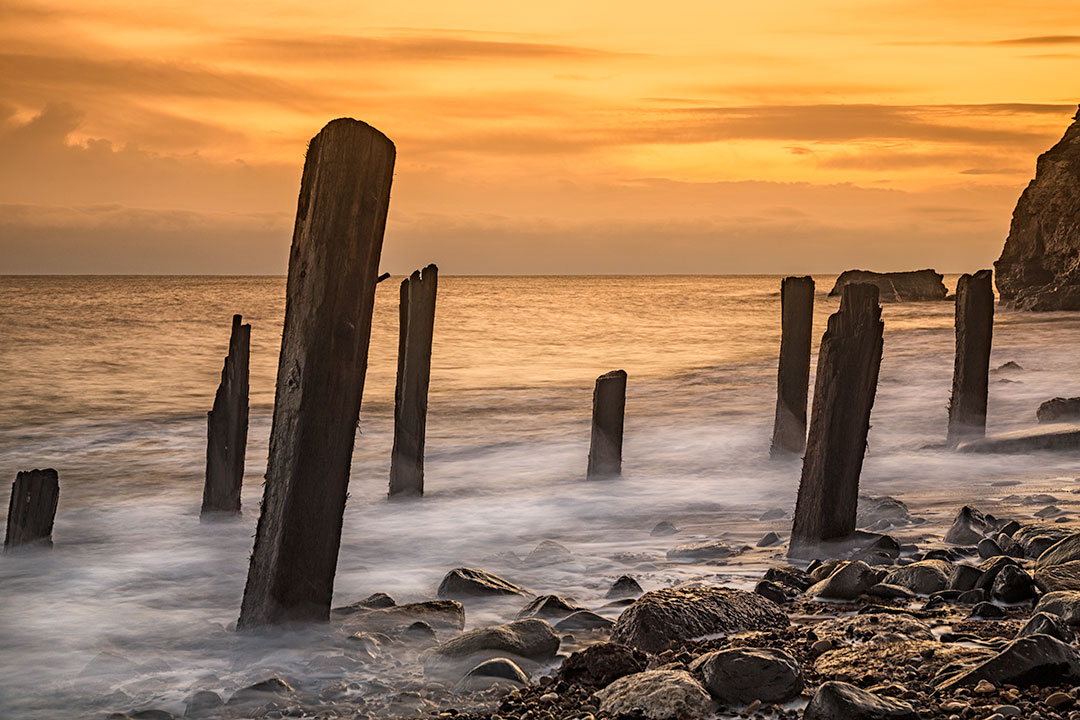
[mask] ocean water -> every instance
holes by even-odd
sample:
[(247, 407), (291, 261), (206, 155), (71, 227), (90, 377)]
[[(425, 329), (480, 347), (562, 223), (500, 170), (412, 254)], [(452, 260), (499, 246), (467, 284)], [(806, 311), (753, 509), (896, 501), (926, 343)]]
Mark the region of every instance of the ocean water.
[[(443, 573), (459, 564), (476, 565), (502, 574), (537, 593), (555, 592), (597, 609), (611, 580), (632, 571), (646, 589), (695, 580), (748, 586), (769, 558), (765, 553), (725, 567), (666, 563), (663, 553), (679, 542), (718, 538), (752, 545), (765, 530), (787, 531), (789, 522), (756, 523), (762, 510), (793, 506), (800, 463), (769, 461), (780, 312), (778, 277), (446, 277), (440, 278), (429, 407), (425, 497), (420, 502), (388, 503), (385, 498), (391, 448), (399, 277), (379, 285), (365, 391), (334, 595), (340, 605), (381, 590), (403, 602), (431, 598)], [(309, 676), (339, 652), (319, 634), (243, 637), (231, 631), (240, 606), (265, 466), (285, 291), (282, 277), (0, 277), (0, 478), (34, 467), (55, 467), (62, 478), (53, 549), (0, 556), (0, 717), (79, 717), (151, 706), (179, 712), (192, 688), (228, 692), (271, 675)], [(952, 302), (884, 305), (885, 347), (863, 479), (866, 492), (887, 493), (945, 517), (960, 503), (989, 497), (995, 480), (1071, 479), (1080, 473), (1076, 457), (1063, 455), (959, 456), (936, 447), (944, 438), (953, 353)], [(1012, 360), (1023, 370), (992, 374), (988, 430), (996, 432), (1032, 425), (1037, 404), (1052, 396), (1080, 396), (1080, 314), (1019, 314), (998, 308), (992, 368)], [(207, 419), (236, 311), (252, 324), (251, 416), (242, 517), (232, 522), (199, 523)], [(629, 373), (623, 479), (585, 482), (594, 377), (618, 367)], [(545, 539), (558, 540), (575, 554), (572, 563), (538, 567), (513, 562)], [(834, 277), (818, 277), (813, 350), (837, 301), (825, 295)], [(650, 537), (649, 530), (665, 518), (684, 529), (674, 537)], [(469, 626), (508, 619), (495, 610), (469, 611)]]

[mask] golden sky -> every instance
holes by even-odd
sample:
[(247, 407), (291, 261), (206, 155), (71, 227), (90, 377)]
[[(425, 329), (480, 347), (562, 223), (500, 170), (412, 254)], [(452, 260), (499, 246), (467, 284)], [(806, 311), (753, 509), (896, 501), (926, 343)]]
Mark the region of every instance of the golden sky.
[(0, 272), (121, 272), (284, 273), (306, 141), (330, 119), (346, 115), (369, 122), (394, 139), (398, 152), (383, 268), (399, 274), (435, 261), (445, 273), (651, 273), (830, 272), (852, 267), (962, 271), (988, 266), (999, 254), (1017, 196), (1033, 173), (1035, 158), (1064, 134), (1080, 99), (1080, 2), (1068, 1), (927, 0), (587, 1), (537, 3), (417, 0), (397, 3), (354, 1), (0, 1)]

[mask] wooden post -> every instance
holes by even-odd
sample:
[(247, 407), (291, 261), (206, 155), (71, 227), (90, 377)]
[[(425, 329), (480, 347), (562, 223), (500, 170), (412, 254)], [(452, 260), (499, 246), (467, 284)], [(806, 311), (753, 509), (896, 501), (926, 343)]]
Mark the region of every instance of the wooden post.
[(400, 291), (398, 364), (395, 398), (395, 425), (390, 474), (389, 496), (422, 496), (424, 488), (424, 453), (431, 355), (437, 290), (438, 268), (433, 264), (403, 280)]
[(353, 448), (365, 376), (378, 265), (386, 221), (395, 154), (394, 144), (376, 129), (350, 118), (331, 121), (309, 144), (303, 172), (289, 266), (285, 316), (263, 501), (238, 626), (245, 629), (291, 621), (328, 620)]
[(877, 286), (852, 283), (844, 288), (839, 310), (830, 317), (819, 350), (815, 392), (789, 551), (791, 557), (811, 557), (825, 544), (843, 539), (854, 533), (859, 483), (882, 354), (883, 326)]
[(965, 274), (959, 279), (955, 299), (955, 324), (956, 342), (954, 372), (951, 398), (949, 406), (948, 443), (954, 447), (962, 441), (985, 437), (990, 358), (993, 328), (994, 298), (991, 270), (980, 270), (973, 275)]
[(58, 472), (53, 469), (36, 470), (19, 472), (12, 486), (4, 545), (7, 550), (23, 545), (34, 544), (52, 547), (52, 533), (59, 494)]
[(208, 414), (208, 434), (206, 472), (201, 514), (205, 516), (216, 513), (239, 514), (241, 509), (241, 492), (244, 472), (249, 410), (249, 390), (250, 324), (241, 324), (242, 316), (238, 314), (233, 316), (229, 347), (212, 409)]
[(591, 441), (588, 463), (587, 478), (592, 479), (620, 476), (621, 472), (625, 401), (627, 374), (624, 370), (616, 370), (597, 377), (594, 390)]
[(783, 278), (781, 293), (782, 334), (779, 360), (776, 410), (770, 456), (802, 455), (806, 444), (808, 383), (809, 377), (815, 284), (811, 276)]

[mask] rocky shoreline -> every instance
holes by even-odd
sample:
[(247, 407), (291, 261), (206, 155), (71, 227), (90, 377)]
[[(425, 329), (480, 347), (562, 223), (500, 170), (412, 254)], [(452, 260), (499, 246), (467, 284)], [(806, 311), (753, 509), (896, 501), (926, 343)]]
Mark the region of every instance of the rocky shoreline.
[[(321, 647), (324, 652), (306, 677), (274, 677), (228, 692), (208, 678), (189, 696), (183, 714), (149, 707), (105, 716), (112, 718), (340, 718), (427, 717), (524, 720), (737, 717), (817, 720), (873, 718), (938, 718), (953, 720), (1018, 718), (1080, 719), (1080, 658), (1071, 626), (1080, 625), (1080, 526), (1072, 515), (1080, 506), (1080, 485), (1061, 480), (1031, 493), (1001, 482), (1004, 497), (956, 510), (951, 526), (940, 522), (942, 508), (925, 504), (926, 517), (886, 495), (860, 498), (859, 540), (844, 557), (794, 565), (785, 562), (782, 533), (765, 532), (756, 546), (721, 540), (680, 542), (678, 522), (658, 523), (656, 537), (671, 539), (668, 562), (688, 562), (757, 579), (751, 591), (706, 581), (643, 591), (633, 569), (613, 580), (606, 598), (588, 608), (556, 594), (534, 595), (507, 578), (469, 567), (449, 570), (431, 600), (399, 604), (382, 592), (334, 610)], [(528, 561), (553, 565), (570, 560), (571, 550), (552, 540), (538, 543)], [(787, 523), (783, 509), (766, 510), (752, 527)], [(498, 618), (503, 622), (467, 629), (466, 617)], [(638, 561), (643, 576), (656, 564)]]

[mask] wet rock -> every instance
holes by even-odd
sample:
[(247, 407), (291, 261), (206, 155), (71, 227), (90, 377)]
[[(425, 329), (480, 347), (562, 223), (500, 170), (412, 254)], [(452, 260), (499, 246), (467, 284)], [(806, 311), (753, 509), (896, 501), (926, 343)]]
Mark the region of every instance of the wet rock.
[(979, 568), (983, 571), (977, 582), (975, 587), (986, 590), (988, 594), (992, 591), (994, 583), (999, 573), (1006, 567), (1019, 567), (1019, 562), (1011, 557), (1003, 556), (998, 556), (980, 563)]
[(523, 687), (529, 683), (529, 677), (518, 665), (508, 658), (494, 658), (485, 661), (472, 668), (458, 684), (454, 689), (459, 692), (466, 691), (482, 690), (498, 684), (507, 684), (514, 687)]
[(736, 554), (732, 548), (722, 541), (702, 541), (678, 545), (667, 552), (667, 560), (702, 560), (727, 558)]
[(406, 627), (402, 634), (402, 639), (409, 644), (418, 647), (429, 647), (437, 643), (437, 638), (435, 630), (426, 622), (422, 621), (417, 621)]
[(1036, 634), (1013, 640), (999, 653), (967, 671), (939, 685), (939, 689), (948, 691), (959, 687), (971, 687), (984, 680), (999, 686), (1006, 684), (1022, 686), (1037, 684), (1042, 687), (1064, 683), (1074, 683), (1080, 680), (1080, 655), (1070, 646), (1048, 635)]
[(1024, 550), (1026, 557), (1039, 558), (1044, 552), (1057, 543), (1069, 537), (1075, 532), (1069, 528), (1051, 523), (1032, 523), (1021, 527), (1012, 537)]
[(678, 533), (679, 529), (670, 521), (665, 520), (657, 523), (649, 534), (652, 536), (657, 537), (674, 535)]
[(969, 565), (961, 564), (957, 564), (952, 568), (946, 588), (950, 590), (968, 591), (974, 589), (979, 580), (983, 574), (983, 570)]
[(726, 588), (695, 587), (691, 588), (669, 588), (647, 592), (622, 613), (612, 631), (610, 640), (655, 653), (682, 641), (710, 634), (738, 632), (748, 630), (774, 630), (789, 626), (787, 615), (774, 603), (756, 594)]
[(979, 602), (973, 609), (969, 617), (972, 619), (991, 620), (998, 620), (1005, 619), (1007, 615), (1006, 611), (996, 605), (989, 602)]
[(877, 681), (870, 678), (893, 677), (898, 660), (916, 657), (920, 658), (920, 671), (933, 674), (944, 668), (980, 661), (994, 653), (984, 648), (942, 643), (936, 640), (924, 640), (885, 642), (867, 642), (825, 652), (814, 663), (813, 670), (819, 677), (846, 677), (859, 684)]
[(416, 622), (424, 622), (434, 629), (457, 632), (464, 628), (465, 620), (464, 608), (459, 602), (448, 600), (438, 600), (406, 604), (374, 609), (355, 609), (342, 620), (342, 626), (351, 632), (366, 631), (392, 634)]
[(1036, 567), (1034, 578), (1039, 588), (1045, 592), (1072, 590), (1080, 590), (1080, 559), (1055, 565)]
[(932, 641), (936, 639), (930, 626), (909, 614), (903, 613), (890, 613), (886, 614), (873, 613), (825, 620), (814, 625), (815, 634), (820, 638), (836, 641), (883, 642), (912, 641)]
[(689, 673), (679, 670), (652, 670), (622, 677), (594, 695), (600, 702), (600, 711), (613, 716), (631, 715), (652, 720), (694, 720), (709, 717), (712, 713), (712, 702), (707, 692)]
[(861, 561), (839, 563), (826, 578), (807, 589), (806, 595), (823, 599), (840, 600), (854, 600), (864, 593), (878, 581), (872, 567)]
[(559, 632), (570, 632), (604, 630), (613, 626), (614, 622), (594, 612), (587, 610), (579, 610), (566, 617), (555, 625), (555, 629)]
[(542, 595), (529, 602), (517, 615), (517, 619), (534, 618), (539, 618), (547, 620), (556, 620), (561, 619), (579, 610), (584, 609), (557, 595)]
[(283, 679), (275, 677), (254, 684), (237, 691), (228, 699), (227, 706), (233, 706), (254, 703), (264, 704), (278, 697), (288, 695), (294, 692), (293, 687)]
[(559, 637), (547, 622), (533, 617), (500, 625), (471, 630), (442, 643), (428, 652), (428, 658), (435, 661), (483, 655), (494, 657), (505, 654), (536, 661), (548, 660), (554, 657), (560, 645)]
[(979, 557), (983, 559), (989, 559), (989, 558), (1004, 554), (1001, 547), (994, 539), (989, 538), (985, 538), (978, 543), (977, 550)]
[(648, 664), (648, 656), (643, 652), (625, 645), (614, 643), (598, 643), (580, 651), (572, 653), (562, 664), (558, 673), (559, 678), (567, 683), (589, 687), (604, 687), (622, 677), (645, 671)]
[(558, 542), (551, 540), (543, 540), (523, 559), (523, 564), (530, 567), (537, 567), (572, 562), (574, 558), (570, 550)]
[(1033, 579), (1027, 572), (1015, 566), (1004, 566), (995, 579), (992, 587), (991, 596), (996, 600), (1009, 604), (1013, 604), (1031, 600), (1037, 597), (1038, 592)]
[(901, 501), (895, 498), (887, 496), (879, 496), (859, 495), (856, 523), (857, 527), (868, 528), (875, 530), (885, 530), (891, 527), (901, 526), (910, 524), (912, 520), (908, 507)]
[(1039, 555), (1036, 564), (1036, 569), (1080, 560), (1080, 533), (1071, 535), (1054, 544)]
[(437, 593), (439, 598), (458, 599), (468, 599), (472, 598), (515, 595), (524, 596), (528, 594), (524, 589), (500, 577), (482, 570), (461, 567), (450, 570), (440, 583)]
[(220, 695), (214, 692), (204, 690), (195, 692), (186, 700), (184, 718), (195, 718), (206, 715), (220, 707), (224, 704), (223, 700)]
[(1080, 422), (1080, 397), (1067, 398), (1057, 397), (1041, 403), (1036, 412), (1037, 422), (1042, 423), (1073, 422)]
[(1031, 617), (1021, 630), (1017, 633), (1017, 637), (1023, 637), (1038, 634), (1048, 635), (1066, 643), (1071, 643), (1074, 638), (1074, 634), (1061, 618), (1044, 612), (1038, 612)]
[(1053, 591), (1042, 596), (1034, 609), (1034, 613), (1043, 612), (1059, 617), (1071, 626), (1080, 626), (1080, 591)]
[(763, 512), (758, 519), (760, 521), (766, 521), (783, 519), (788, 517), (788, 512), (782, 508), (772, 508)]
[(690, 666), (690, 671), (700, 676), (705, 687), (716, 701), (725, 705), (748, 704), (756, 700), (766, 703), (782, 703), (790, 701), (801, 693), (804, 683), (798, 663), (788, 654), (780, 650), (760, 648), (735, 648), (705, 654), (694, 661)]
[(787, 602), (789, 598), (780, 585), (766, 580), (762, 580), (755, 585), (754, 592), (778, 604), (783, 604)]
[(956, 603), (964, 605), (977, 605), (986, 601), (988, 594), (984, 589), (979, 588), (961, 592), (956, 599)]
[(964, 506), (958, 513), (945, 537), (945, 542), (955, 545), (974, 545), (980, 542), (991, 530), (984, 514), (971, 506)]
[(809, 574), (791, 566), (774, 566), (765, 572), (763, 579), (774, 582), (794, 589), (802, 592), (809, 588), (814, 583)]
[(757, 542), (756, 547), (761, 548), (774, 546), (780, 544), (782, 541), (779, 535), (775, 532), (770, 532), (766, 534)]
[(1065, 512), (1058, 507), (1053, 505), (1049, 505), (1034, 513), (1035, 517), (1044, 518), (1057, 517)]
[(395, 606), (396, 604), (395, 600), (387, 594), (379, 592), (371, 595), (364, 599), (345, 606), (338, 607), (331, 610), (331, 618), (340, 618), (363, 610), (378, 609)]
[(903, 586), (884, 583), (878, 583), (870, 588), (866, 593), (870, 596), (887, 599), (909, 599), (915, 597), (915, 593), (909, 589)]
[(919, 714), (908, 704), (902, 701), (878, 696), (849, 684), (833, 681), (829, 681), (820, 686), (807, 706), (803, 715), (803, 720), (919, 720)]
[(898, 585), (906, 588), (917, 594), (926, 595), (946, 589), (953, 567), (951, 563), (941, 560), (923, 560), (895, 569), (885, 576), (883, 582), (887, 584)]
[(130, 713), (126, 716), (132, 720), (174, 720), (174, 715), (166, 710), (153, 709), (144, 709)]
[(947, 293), (943, 280), (944, 276), (931, 269), (922, 270), (881, 273), (862, 270), (848, 270), (841, 273), (829, 293), (830, 297), (839, 296), (847, 284), (869, 284), (878, 286), (881, 302), (935, 301), (945, 300)]
[(611, 599), (633, 597), (637, 597), (643, 594), (643, 590), (638, 582), (632, 577), (628, 575), (621, 575), (611, 586), (605, 596), (606, 598)]

